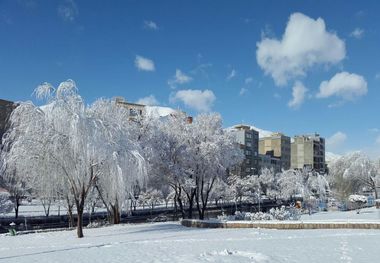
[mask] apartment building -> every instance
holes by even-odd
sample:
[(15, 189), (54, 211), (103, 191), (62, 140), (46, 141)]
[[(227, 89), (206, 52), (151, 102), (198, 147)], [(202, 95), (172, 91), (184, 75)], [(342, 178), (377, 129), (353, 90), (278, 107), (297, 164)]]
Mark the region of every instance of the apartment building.
[(129, 118), (130, 119), (135, 119), (140, 117), (144, 115), (145, 113), (145, 105), (141, 104), (134, 103), (128, 102), (123, 98), (121, 97), (116, 97), (115, 100), (116, 105), (121, 106), (127, 109), (128, 110)]
[(269, 152), (265, 153), (267, 154), (259, 154), (260, 161), (259, 162), (259, 167), (260, 171), (265, 168), (270, 169), (271, 169), (276, 173), (281, 171), (283, 167), (281, 159), (282, 158), (276, 157), (273, 155), (273, 151)]
[[(129, 120), (137, 120), (142, 117), (148, 115), (148, 116), (160, 118), (172, 115), (178, 114), (178, 112), (182, 113), (186, 115), (186, 113), (178, 110), (173, 109), (169, 107), (153, 106), (143, 105), (145, 104), (132, 103), (127, 101), (122, 97), (116, 97), (114, 100), (116, 104), (117, 105), (125, 108), (128, 110)], [(193, 117), (189, 116), (187, 118), (188, 122), (192, 122), (192, 118)]]
[(258, 131), (254, 130), (249, 126), (241, 124), (242, 125), (235, 125), (231, 130), (232, 134), (236, 137), (236, 141), (244, 152), (245, 158), (243, 162), (240, 166), (232, 168), (231, 171), (243, 177), (254, 174), (258, 174), (259, 170), (259, 161), (260, 159), (258, 153), (258, 149), (259, 135)]
[(326, 173), (325, 154), (325, 139), (321, 137), (316, 133), (309, 135), (303, 135), (295, 136), (294, 140), (291, 144), (291, 168), (296, 169), (302, 169), (306, 167), (312, 168), (314, 170), (321, 173)]
[[(267, 137), (260, 138), (259, 143), (259, 155), (269, 155), (273, 159), (271, 163), (276, 163), (276, 167), (272, 167), (277, 169), (279, 164), (282, 164), (279, 170), (283, 169), (286, 170), (290, 169), (291, 165), (291, 138), (281, 133), (273, 133)], [(263, 166), (266, 167), (267, 163), (263, 164)], [(266, 159), (263, 156), (262, 160)], [(277, 161), (278, 158), (281, 161)]]

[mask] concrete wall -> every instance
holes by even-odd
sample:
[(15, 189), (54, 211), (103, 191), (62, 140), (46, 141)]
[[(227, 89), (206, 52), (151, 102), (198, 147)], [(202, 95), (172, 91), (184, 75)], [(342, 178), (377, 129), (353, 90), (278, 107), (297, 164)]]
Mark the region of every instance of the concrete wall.
[(278, 229), (288, 230), (307, 229), (380, 229), (380, 222), (318, 222), (311, 222), (289, 221), (282, 221), (278, 222), (270, 221), (255, 221), (251, 222), (247, 221), (232, 221), (224, 222), (218, 221), (196, 220), (185, 219), (181, 221), (182, 225), (187, 227), (210, 228), (255, 228)]

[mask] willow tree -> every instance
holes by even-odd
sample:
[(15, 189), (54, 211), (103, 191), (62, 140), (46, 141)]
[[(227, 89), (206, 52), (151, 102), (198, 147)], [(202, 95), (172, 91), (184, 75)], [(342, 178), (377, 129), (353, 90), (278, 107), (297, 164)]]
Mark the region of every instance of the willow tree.
[[(112, 129), (87, 106), (77, 91), (74, 81), (69, 80), (61, 83), (57, 89), (47, 83), (39, 86), (35, 91), (37, 98), (45, 100), (46, 105), (38, 107), (29, 102), (20, 104), (12, 113), (10, 118), (11, 126), (3, 142), (7, 150), (4, 154), (4, 169), (7, 174), (14, 170), (23, 171), (17, 173), (18, 177), (22, 178), (34, 189), (38, 189), (39, 183), (44, 182), (44, 187), (48, 187), (73, 201), (77, 214), (77, 237), (83, 237), (83, 216), (86, 199), (92, 187), (105, 176), (109, 176), (112, 182), (120, 180), (123, 176), (135, 176), (134, 180), (123, 180), (127, 183), (141, 180), (144, 172), (134, 174), (126, 173), (131, 166), (131, 156), (137, 156), (136, 149), (129, 149), (129, 141), (126, 133), (122, 134), (121, 129)], [(112, 140), (112, 138), (119, 138), (125, 136), (123, 140)], [(121, 156), (125, 157), (114, 160), (113, 156)], [(130, 151), (130, 156), (125, 152)], [(143, 166), (143, 161), (138, 163)], [(123, 154), (121, 149), (125, 149)]]

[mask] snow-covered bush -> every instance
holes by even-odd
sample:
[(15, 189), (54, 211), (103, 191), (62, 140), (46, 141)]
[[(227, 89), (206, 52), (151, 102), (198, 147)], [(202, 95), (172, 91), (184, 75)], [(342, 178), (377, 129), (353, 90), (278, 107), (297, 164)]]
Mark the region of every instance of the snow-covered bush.
[(288, 208), (287, 209), (284, 205), (280, 208), (274, 208), (270, 209), (268, 213), (262, 212), (253, 213), (249, 212), (241, 212), (239, 211), (235, 212), (235, 215), (225, 215), (217, 216), (218, 220), (225, 221), (236, 221), (234, 220), (241, 221), (262, 221), (277, 220), (281, 221), (288, 220), (299, 220), (301, 215), (301, 213), (300, 209), (298, 209), (292, 206)]
[(10, 213), (13, 208), (13, 204), (8, 193), (0, 192), (0, 214)]
[(249, 213), (249, 217), (251, 221), (255, 221), (268, 220), (273, 220), (273, 218), (269, 213), (259, 212), (257, 213)]
[(270, 209), (269, 213), (271, 214), (274, 219), (279, 220), (287, 220), (290, 216), (290, 214), (288, 210), (287, 211), (283, 205), (280, 209), (276, 208), (274, 208)]
[(348, 199), (353, 205), (353, 208), (356, 209), (358, 214), (360, 213), (360, 209), (367, 203), (367, 197), (366, 197), (362, 195), (350, 195)]
[(109, 225), (109, 223), (105, 221), (98, 220), (96, 221), (90, 222), (87, 226), (87, 228), (98, 228), (104, 226)]
[(360, 203), (364, 204), (367, 203), (367, 198), (365, 196), (361, 195), (350, 195), (349, 197), (349, 201), (355, 203)]

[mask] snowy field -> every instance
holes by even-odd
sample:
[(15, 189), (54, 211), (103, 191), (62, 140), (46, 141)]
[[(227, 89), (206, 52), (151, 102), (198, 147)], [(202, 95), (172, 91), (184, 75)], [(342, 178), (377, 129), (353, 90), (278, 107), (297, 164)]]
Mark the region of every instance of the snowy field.
[(306, 221), (325, 221), (338, 222), (336, 221), (343, 222), (341, 221), (350, 222), (361, 222), (365, 221), (368, 222), (375, 221), (380, 222), (380, 209), (377, 209), (374, 207), (369, 208), (361, 209), (359, 214), (354, 210), (345, 212), (337, 211), (321, 212), (310, 215), (306, 214), (302, 215), (301, 220)]
[[(81, 239), (76, 238), (75, 231), (64, 231), (12, 236), (0, 235), (0, 262), (121, 262), (309, 262), (379, 262), (380, 254), (380, 230), (288, 230), (242, 229), (208, 229), (186, 228), (177, 223), (165, 223), (111, 226), (97, 229), (85, 229), (85, 237)], [(351, 219), (368, 220), (376, 220), (379, 212), (372, 208), (363, 210), (361, 214), (357, 215), (353, 212), (316, 214), (308, 218), (316, 217), (316, 220), (329, 220), (333, 217), (337, 218), (358, 217)]]

